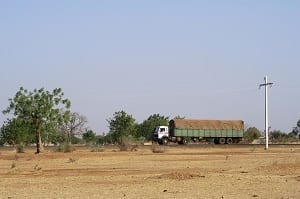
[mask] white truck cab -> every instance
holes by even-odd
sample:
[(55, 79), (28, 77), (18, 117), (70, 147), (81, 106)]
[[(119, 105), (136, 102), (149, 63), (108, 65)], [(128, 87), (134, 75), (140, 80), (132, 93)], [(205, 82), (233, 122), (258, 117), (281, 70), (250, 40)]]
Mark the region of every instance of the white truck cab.
[(158, 143), (163, 144), (167, 144), (169, 140), (169, 127), (167, 126), (157, 126), (154, 131), (154, 141), (155, 139)]

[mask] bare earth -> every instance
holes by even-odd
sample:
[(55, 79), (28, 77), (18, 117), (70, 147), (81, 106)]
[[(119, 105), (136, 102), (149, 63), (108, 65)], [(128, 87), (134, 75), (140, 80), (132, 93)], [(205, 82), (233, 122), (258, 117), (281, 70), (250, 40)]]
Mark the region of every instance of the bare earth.
[(135, 152), (119, 152), (117, 148), (107, 147), (104, 152), (92, 152), (87, 148), (79, 148), (71, 153), (62, 153), (54, 152), (50, 149), (42, 154), (36, 155), (32, 149), (23, 154), (16, 154), (14, 150), (1, 147), (0, 152), (0, 198), (125, 198), (255, 198), (277, 198), (281, 199), (294, 198), (300, 198), (300, 145), (296, 146), (274, 147), (270, 146), (269, 150), (265, 151), (263, 146), (232, 147), (228, 146), (218, 147), (212, 145), (203, 147), (172, 146), (166, 147), (164, 153), (153, 153), (150, 146), (139, 146)]

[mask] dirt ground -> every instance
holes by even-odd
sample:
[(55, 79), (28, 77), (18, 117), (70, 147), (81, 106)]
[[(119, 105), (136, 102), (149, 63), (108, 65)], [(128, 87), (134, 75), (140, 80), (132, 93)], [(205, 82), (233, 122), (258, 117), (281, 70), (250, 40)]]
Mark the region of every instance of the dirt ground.
[(122, 198), (215, 198), (276, 198), (274, 199), (300, 198), (300, 146), (272, 146), (266, 151), (263, 146), (229, 146), (217, 147), (213, 145), (204, 147), (172, 146), (155, 149), (161, 153), (153, 153), (152, 146), (138, 146), (135, 151), (121, 152), (116, 148), (107, 146), (103, 152), (93, 152), (88, 148), (79, 147), (73, 153), (64, 153), (54, 152), (51, 148), (36, 156), (33, 149), (28, 149), (22, 154), (17, 154), (13, 149), (4, 147), (0, 148), (0, 198)]

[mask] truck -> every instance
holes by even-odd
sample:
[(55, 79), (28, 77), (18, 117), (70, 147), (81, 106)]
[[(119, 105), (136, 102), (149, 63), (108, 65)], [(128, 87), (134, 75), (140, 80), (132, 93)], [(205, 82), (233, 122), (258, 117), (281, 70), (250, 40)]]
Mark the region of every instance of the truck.
[(189, 119), (174, 119), (169, 121), (169, 126), (157, 126), (154, 130), (153, 136), (155, 141), (162, 145), (166, 145), (170, 142), (181, 144), (187, 144), (190, 142), (198, 143), (201, 141), (212, 141), (216, 144), (229, 144), (238, 143), (243, 140), (244, 134), (244, 122), (241, 120), (211, 120)]

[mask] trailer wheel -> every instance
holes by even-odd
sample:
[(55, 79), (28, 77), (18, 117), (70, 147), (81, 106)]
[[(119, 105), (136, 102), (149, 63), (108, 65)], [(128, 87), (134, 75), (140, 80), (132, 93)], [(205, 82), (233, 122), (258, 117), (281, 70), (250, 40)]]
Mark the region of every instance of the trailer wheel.
[(227, 138), (226, 143), (228, 144), (232, 144), (233, 143), (233, 139), (231, 138)]
[(219, 138), (219, 143), (221, 144), (225, 144), (226, 143), (226, 139), (224, 138)]
[(163, 145), (167, 145), (168, 143), (168, 138), (162, 138), (162, 143)]
[(187, 138), (183, 138), (182, 143), (183, 145), (187, 145), (188, 143), (188, 139)]
[(219, 141), (216, 137), (214, 140), (214, 144), (219, 144)]
[(199, 144), (199, 139), (200, 138), (196, 137), (194, 139), (193, 137), (193, 142), (197, 144)]

